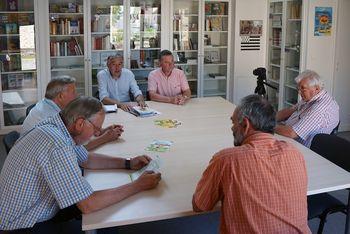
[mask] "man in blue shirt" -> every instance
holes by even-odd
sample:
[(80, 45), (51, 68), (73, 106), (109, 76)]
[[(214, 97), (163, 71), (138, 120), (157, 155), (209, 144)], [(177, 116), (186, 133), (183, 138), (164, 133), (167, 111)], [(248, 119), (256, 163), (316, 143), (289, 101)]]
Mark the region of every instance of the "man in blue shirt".
[[(146, 172), (135, 181), (120, 187), (97, 191), (94, 191), (82, 175), (79, 166), (89, 169), (112, 169), (116, 168), (139, 169), (148, 164), (150, 160), (149, 156), (142, 155), (128, 160), (95, 153), (88, 153), (82, 145), (94, 134), (99, 132), (103, 123), (105, 115), (102, 105), (97, 99), (90, 97), (79, 97), (71, 102), (58, 114), (40, 123), (34, 128), (25, 133), (15, 144), (7, 157), (0, 175), (0, 230), (15, 230), (25, 233), (36, 233), (55, 224), (56, 217), (61, 215), (62, 208), (74, 207), (70, 209), (79, 215), (93, 212), (105, 208), (141, 191), (154, 188), (160, 180), (160, 173)], [(57, 231), (53, 229), (47, 233), (51, 233)]]
[(107, 68), (98, 72), (97, 77), (98, 81), (99, 93), (99, 97), (101, 101), (105, 104), (116, 104), (117, 106), (125, 111), (130, 111), (132, 106), (130, 102), (130, 92), (134, 96), (135, 100), (139, 106), (144, 107), (146, 106), (144, 100), (144, 98), (136, 82), (134, 75), (130, 70), (123, 68), (123, 56), (119, 55), (108, 57), (107, 62)]
[[(43, 120), (56, 114), (62, 109), (70, 102), (77, 97), (75, 82), (74, 78), (67, 76), (60, 76), (52, 79), (48, 84), (46, 89), (45, 98), (38, 102), (32, 110), (30, 111), (23, 124), (21, 134), (22, 134), (33, 128), (34, 126)], [(87, 150), (91, 150), (103, 144), (108, 142), (113, 141), (119, 138), (123, 131), (122, 126), (118, 125), (113, 125), (101, 130), (100, 134), (86, 145)]]

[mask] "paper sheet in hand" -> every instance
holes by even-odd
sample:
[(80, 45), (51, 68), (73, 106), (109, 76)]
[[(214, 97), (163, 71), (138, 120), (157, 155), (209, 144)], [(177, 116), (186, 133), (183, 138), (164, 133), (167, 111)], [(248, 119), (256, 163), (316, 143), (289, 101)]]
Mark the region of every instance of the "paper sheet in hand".
[(155, 158), (150, 161), (148, 165), (137, 171), (131, 174), (130, 175), (131, 181), (135, 181), (136, 180), (146, 171), (155, 171), (155, 172), (159, 171), (161, 163), (160, 157), (158, 156), (155, 157)]

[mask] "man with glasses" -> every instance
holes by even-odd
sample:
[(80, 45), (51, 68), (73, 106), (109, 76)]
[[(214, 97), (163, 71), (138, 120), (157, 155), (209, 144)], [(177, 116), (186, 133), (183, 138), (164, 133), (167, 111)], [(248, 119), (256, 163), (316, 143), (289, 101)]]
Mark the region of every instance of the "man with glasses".
[(298, 86), (298, 90), (302, 100), (294, 106), (282, 110), (278, 112), (276, 117), (277, 121), (284, 121), (276, 126), (275, 132), (281, 135), (292, 138), (296, 140), (307, 147), (310, 147), (313, 138), (316, 134), (323, 133), (330, 134), (334, 128), (339, 124), (339, 107), (335, 100), (323, 88), (323, 86), (319, 76), (316, 72), (310, 70), (306, 70), (296, 77), (295, 80)]
[[(61, 76), (52, 79), (48, 84), (46, 89), (45, 98), (38, 102), (32, 110), (30, 111), (23, 124), (21, 134), (22, 135), (31, 129), (37, 124), (41, 121), (49, 117), (53, 116), (68, 105), (71, 101), (77, 97), (76, 87), (74, 78), (69, 76)], [(101, 129), (100, 133), (96, 137), (86, 144), (87, 150), (91, 150), (101, 145), (118, 139), (123, 131), (123, 127), (120, 125), (112, 125), (104, 129)]]
[(161, 174), (148, 171), (141, 175), (136, 181), (117, 187), (98, 191), (94, 191), (82, 175), (79, 166), (89, 169), (116, 169), (121, 168), (137, 170), (148, 164), (151, 159), (145, 155), (135, 157), (131, 159), (127, 159), (88, 152), (81, 146), (93, 136), (98, 134), (104, 121), (105, 114), (100, 101), (92, 97), (79, 97), (71, 102), (58, 114), (41, 122), (18, 140), (7, 157), (0, 175), (0, 229), (8, 233), (63, 233), (60, 224), (73, 218), (105, 208), (139, 192), (156, 187), (161, 178)]
[(133, 73), (129, 70), (123, 67), (123, 56), (118, 54), (117, 55), (108, 57), (107, 62), (107, 68), (98, 72), (97, 77), (98, 81), (99, 95), (100, 100), (105, 104), (116, 104), (120, 108), (125, 111), (130, 111), (132, 107), (130, 96), (130, 92), (139, 106), (143, 108), (146, 106), (143, 95), (138, 86)]
[(168, 50), (163, 50), (160, 54), (160, 67), (150, 73), (148, 79), (148, 88), (150, 99), (153, 101), (155, 101), (176, 104), (177, 105), (182, 105), (191, 98), (191, 92), (185, 75), (183, 71), (174, 67), (174, 59), (172, 53)]

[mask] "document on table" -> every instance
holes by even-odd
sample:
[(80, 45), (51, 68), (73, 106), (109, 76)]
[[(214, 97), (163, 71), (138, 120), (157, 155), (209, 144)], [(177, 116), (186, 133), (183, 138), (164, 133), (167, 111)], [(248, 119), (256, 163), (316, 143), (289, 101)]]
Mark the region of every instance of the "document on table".
[(160, 158), (161, 157), (157, 156), (155, 158), (150, 161), (148, 165), (137, 171), (131, 174), (130, 173), (130, 177), (131, 181), (135, 181), (136, 180), (146, 171), (153, 171), (158, 172), (160, 168), (161, 162)]

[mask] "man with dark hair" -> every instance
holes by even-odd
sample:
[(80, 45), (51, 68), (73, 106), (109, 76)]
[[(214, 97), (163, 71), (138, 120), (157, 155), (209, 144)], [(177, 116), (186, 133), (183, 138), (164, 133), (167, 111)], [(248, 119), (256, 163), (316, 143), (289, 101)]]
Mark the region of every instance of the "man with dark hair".
[[(66, 107), (71, 101), (77, 97), (75, 82), (75, 78), (68, 76), (61, 76), (52, 79), (48, 84), (46, 89), (45, 98), (38, 102), (32, 110), (30, 111), (23, 124), (21, 134), (22, 135), (34, 127), (35, 125), (49, 117), (56, 115), (59, 111)], [(123, 131), (122, 125), (112, 125), (108, 127), (103, 129), (102, 129), (97, 136), (85, 145), (87, 150), (91, 150), (101, 145), (115, 140), (119, 138)]]
[(192, 202), (194, 211), (200, 212), (212, 210), (219, 201), (221, 201), (221, 216), (220, 233), (310, 233), (307, 223), (307, 177), (305, 163), (302, 155), (295, 147), (288, 143), (274, 139), (273, 134), (275, 123), (275, 112), (272, 106), (264, 99), (257, 95), (251, 95), (242, 99), (241, 103), (235, 110), (231, 118), (233, 124), (232, 129), (235, 147), (224, 149), (214, 155), (198, 184)]
[[(93, 153), (88, 153), (82, 145), (94, 134), (99, 133), (105, 117), (105, 113), (100, 102), (95, 97), (79, 97), (71, 102), (58, 114), (41, 122), (18, 140), (8, 155), (0, 175), (0, 209), (1, 213), (0, 230), (13, 230), (17, 233), (46, 233), (57, 233), (57, 222), (71, 219), (71, 218), (99, 210), (118, 202), (141, 191), (154, 188), (160, 180), (160, 173), (146, 172), (133, 182), (119, 187), (98, 191), (94, 191), (82, 175), (79, 166), (89, 169), (115, 169), (119, 168), (134, 169), (139, 169), (148, 164), (151, 159), (144, 155), (135, 157), (130, 160)], [(48, 231), (44, 228), (54, 227)]]
[(172, 53), (168, 50), (163, 50), (160, 54), (160, 67), (150, 73), (148, 77), (148, 88), (150, 99), (154, 101), (183, 105), (186, 101), (190, 99), (191, 93), (187, 80), (183, 71), (174, 67), (174, 59)]
[(130, 96), (130, 92), (139, 106), (144, 107), (146, 106), (143, 95), (138, 86), (134, 75), (129, 69), (123, 68), (123, 64), (124, 64), (122, 55), (116, 54), (118, 55), (108, 57), (107, 62), (107, 68), (98, 72), (97, 77), (98, 81), (99, 93), (99, 97), (101, 101), (105, 104), (116, 104), (120, 108), (125, 111), (130, 111), (132, 107)]

